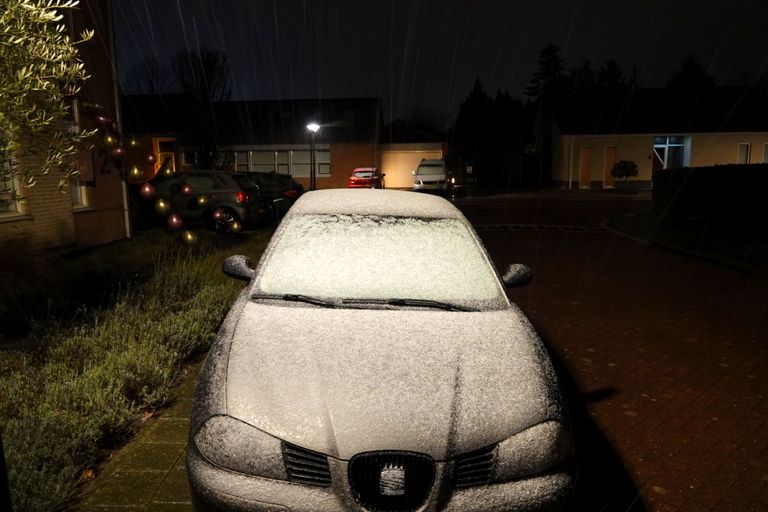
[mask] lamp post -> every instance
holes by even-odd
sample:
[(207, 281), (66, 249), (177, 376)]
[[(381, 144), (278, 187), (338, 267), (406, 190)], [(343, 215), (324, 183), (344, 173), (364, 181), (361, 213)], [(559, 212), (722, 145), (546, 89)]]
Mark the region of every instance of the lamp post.
[(315, 141), (316, 133), (320, 130), (320, 125), (314, 122), (310, 122), (306, 127), (310, 134), (310, 181), (309, 190), (316, 190), (315, 149)]

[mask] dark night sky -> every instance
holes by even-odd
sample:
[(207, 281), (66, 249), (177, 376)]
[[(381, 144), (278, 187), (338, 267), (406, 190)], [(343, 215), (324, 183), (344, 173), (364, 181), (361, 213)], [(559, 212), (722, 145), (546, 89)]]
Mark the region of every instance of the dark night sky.
[(171, 55), (185, 46), (220, 48), (231, 57), (234, 99), (262, 99), (355, 96), (382, 97), (386, 120), (409, 114), (417, 106), (453, 115), (478, 75), (492, 95), (498, 88), (507, 89), (513, 96), (520, 97), (536, 65), (537, 53), (549, 40), (560, 47), (568, 69), (589, 59), (596, 70), (608, 57), (618, 60), (628, 76), (635, 64), (640, 86), (662, 86), (690, 51), (705, 65), (719, 85), (737, 84), (745, 75), (752, 79), (768, 70), (768, 0), (659, 0), (649, 1), (531, 0), (527, 2), (492, 0), (122, 0), (113, 2), (119, 70), (124, 81), (146, 55), (155, 55), (162, 64), (169, 64)]

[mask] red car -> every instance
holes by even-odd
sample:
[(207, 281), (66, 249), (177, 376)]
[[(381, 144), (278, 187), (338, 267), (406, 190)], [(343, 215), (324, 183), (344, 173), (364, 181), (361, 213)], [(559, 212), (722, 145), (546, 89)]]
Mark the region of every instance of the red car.
[(381, 174), (377, 168), (367, 167), (369, 168), (355, 168), (348, 180), (347, 188), (371, 188), (384, 189), (384, 178), (385, 174)]

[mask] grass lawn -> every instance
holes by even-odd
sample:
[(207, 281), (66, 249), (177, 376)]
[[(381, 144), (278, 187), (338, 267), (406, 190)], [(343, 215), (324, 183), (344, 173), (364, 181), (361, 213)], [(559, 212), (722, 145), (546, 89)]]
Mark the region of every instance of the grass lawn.
[(168, 397), (168, 389), (182, 362), (207, 349), (219, 325), (243, 284), (221, 274), (221, 263), (228, 255), (242, 253), (257, 262), (272, 233), (265, 228), (237, 238), (217, 238), (211, 233), (199, 232), (197, 244), (187, 245), (161, 231), (141, 232), (133, 239), (73, 254), (37, 259), (15, 251), (5, 256), (0, 274), (2, 333), (0, 347), (0, 428), (15, 510), (44, 511), (60, 509), (70, 498), (85, 470), (131, 436), (141, 411), (163, 406)]

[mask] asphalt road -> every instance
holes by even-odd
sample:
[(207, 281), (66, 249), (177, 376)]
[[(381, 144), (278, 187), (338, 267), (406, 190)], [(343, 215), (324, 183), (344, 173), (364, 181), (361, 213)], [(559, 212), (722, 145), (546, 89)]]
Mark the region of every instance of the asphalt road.
[(533, 284), (509, 292), (510, 298), (526, 312), (552, 353), (571, 405), (580, 466), (574, 510), (733, 511), (768, 510), (768, 418), (766, 373), (768, 330), (768, 284), (724, 267), (630, 239), (600, 228), (600, 221), (612, 215), (645, 209), (649, 204), (636, 201), (520, 201), (512, 200), (463, 200), (456, 203), (473, 223), (500, 270), (512, 262), (527, 263), (535, 273)]

